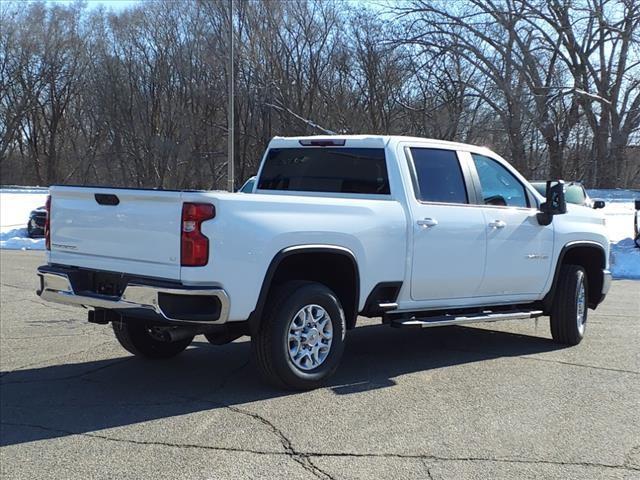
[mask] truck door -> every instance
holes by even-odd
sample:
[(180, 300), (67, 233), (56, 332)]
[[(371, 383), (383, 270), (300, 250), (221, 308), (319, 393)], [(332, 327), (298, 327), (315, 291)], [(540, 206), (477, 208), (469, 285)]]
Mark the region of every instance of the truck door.
[(414, 197), (408, 200), (412, 212), (413, 246), (411, 281), (411, 298), (415, 301), (442, 300), (473, 297), (481, 284), (485, 263), (486, 237), (486, 223), (481, 208), (470, 204), (470, 196), (466, 187), (470, 180), (466, 182), (462, 166), (454, 150), (411, 147), (406, 149), (413, 180)]
[(475, 168), (481, 191), (481, 197), (484, 204), (481, 209), (485, 219), (487, 235), (487, 255), (485, 276), (478, 292), (482, 296), (527, 295), (534, 301), (542, 291), (550, 273), (553, 248), (553, 224), (541, 226), (536, 219), (537, 205), (531, 205), (531, 199), (522, 183), (506, 167), (496, 160), (482, 155), (472, 154), (473, 161), (471, 166)]

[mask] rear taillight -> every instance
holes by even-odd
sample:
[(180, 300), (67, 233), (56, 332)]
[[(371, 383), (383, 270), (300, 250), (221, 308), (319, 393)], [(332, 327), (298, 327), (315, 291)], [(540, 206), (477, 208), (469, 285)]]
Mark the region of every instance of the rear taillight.
[(209, 255), (209, 240), (201, 231), (201, 222), (211, 219), (215, 217), (215, 208), (212, 204), (196, 203), (184, 203), (182, 208), (181, 255), (181, 266), (204, 266), (207, 264)]
[(45, 237), (45, 245), (47, 250), (51, 250), (51, 234), (50, 229), (51, 223), (50, 225), (51, 213), (51, 196), (48, 194), (45, 206), (46, 212), (44, 229)]

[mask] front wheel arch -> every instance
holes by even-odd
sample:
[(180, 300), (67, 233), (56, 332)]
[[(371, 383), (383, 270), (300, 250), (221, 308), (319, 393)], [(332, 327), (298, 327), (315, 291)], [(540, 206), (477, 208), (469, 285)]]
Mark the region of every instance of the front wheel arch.
[(588, 282), (588, 304), (589, 308), (595, 309), (600, 302), (602, 297), (602, 290), (604, 279), (604, 274), (603, 272), (606, 267), (606, 257), (605, 250), (599, 243), (593, 242), (573, 242), (564, 246), (559, 254), (557, 263), (556, 263), (552, 285), (549, 291), (542, 300), (544, 310), (546, 314), (551, 311), (559, 283), (561, 270), (564, 265), (578, 265), (585, 269)]

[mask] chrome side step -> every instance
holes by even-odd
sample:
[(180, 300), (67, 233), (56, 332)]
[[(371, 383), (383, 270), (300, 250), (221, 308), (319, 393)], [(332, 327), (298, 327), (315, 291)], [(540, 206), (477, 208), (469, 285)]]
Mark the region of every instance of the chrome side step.
[(443, 315), (421, 318), (397, 319), (390, 322), (391, 326), (399, 328), (404, 327), (423, 327), (421, 328), (455, 325), (461, 325), (473, 323), (490, 322), (510, 320), (530, 319), (539, 317), (543, 315), (543, 310), (526, 311), (494, 312), (488, 311), (476, 314)]
[(394, 310), (398, 308), (398, 304), (394, 302), (389, 302), (391, 303), (380, 303), (379, 302), (378, 307), (381, 311), (385, 312)]

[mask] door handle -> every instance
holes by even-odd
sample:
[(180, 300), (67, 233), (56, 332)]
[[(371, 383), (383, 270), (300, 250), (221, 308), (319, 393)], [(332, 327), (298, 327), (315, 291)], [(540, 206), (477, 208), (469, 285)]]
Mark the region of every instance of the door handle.
[(494, 228), (502, 228), (506, 227), (506, 222), (505, 222), (501, 220), (495, 220), (495, 221), (488, 223), (489, 227)]
[(438, 225), (438, 221), (436, 219), (430, 218), (426, 218), (422, 220), (417, 220), (417, 224), (422, 227), (428, 227), (426, 228), (432, 227)]

